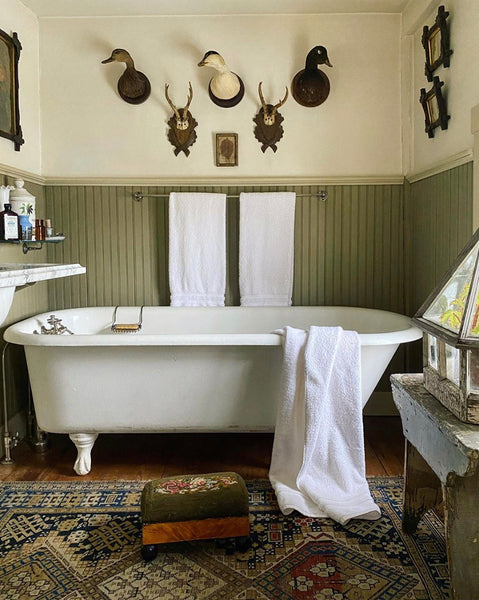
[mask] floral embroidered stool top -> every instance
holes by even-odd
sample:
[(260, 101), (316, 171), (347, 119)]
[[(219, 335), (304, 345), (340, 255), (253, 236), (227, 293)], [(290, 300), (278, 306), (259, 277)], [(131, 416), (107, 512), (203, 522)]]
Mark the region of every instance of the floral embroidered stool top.
[(183, 475), (164, 478), (148, 482), (143, 489), (141, 499), (141, 511), (143, 523), (156, 523), (194, 521), (205, 519), (218, 519), (232, 517), (249, 517), (248, 494), (244, 481), (238, 474), (231, 472), (221, 472), (201, 475)]

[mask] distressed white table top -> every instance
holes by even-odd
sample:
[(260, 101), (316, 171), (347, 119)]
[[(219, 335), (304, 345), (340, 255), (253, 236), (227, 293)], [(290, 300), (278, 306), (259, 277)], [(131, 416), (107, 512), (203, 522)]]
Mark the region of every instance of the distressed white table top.
[(433, 396), (423, 387), (423, 374), (400, 374), (391, 376), (391, 380), (394, 400), (402, 419), (404, 435), (409, 442), (413, 444), (442, 482), (446, 483), (448, 475), (454, 473), (461, 476), (467, 476), (475, 474), (479, 465), (479, 425), (473, 425), (461, 422)]

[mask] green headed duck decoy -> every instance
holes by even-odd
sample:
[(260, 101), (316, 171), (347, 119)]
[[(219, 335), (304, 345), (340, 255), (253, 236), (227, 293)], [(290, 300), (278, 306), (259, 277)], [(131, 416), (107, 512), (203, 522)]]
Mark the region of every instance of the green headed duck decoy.
[(327, 51), (324, 46), (315, 46), (308, 54), (306, 60), (305, 68), (297, 73), (293, 79), (291, 88), (294, 99), (303, 106), (310, 107), (314, 107), (323, 103), (329, 95), (330, 87), (329, 80), (325, 73), (318, 68), (320, 64), (333, 67), (329, 60)]
[(210, 80), (209, 87), (209, 94), (212, 101), (220, 107), (232, 107), (239, 103), (244, 95), (244, 85), (240, 77), (228, 69), (224, 60), (218, 52), (209, 50), (198, 64), (199, 67), (206, 66), (216, 69), (219, 72)]
[(109, 58), (102, 61), (103, 65), (114, 61), (126, 63), (126, 68), (124, 72), (118, 80), (118, 91), (121, 98), (127, 102), (133, 104), (139, 104), (143, 102), (149, 97), (151, 90), (151, 85), (147, 77), (141, 72), (135, 69), (134, 62), (129, 52), (123, 49), (115, 49)]

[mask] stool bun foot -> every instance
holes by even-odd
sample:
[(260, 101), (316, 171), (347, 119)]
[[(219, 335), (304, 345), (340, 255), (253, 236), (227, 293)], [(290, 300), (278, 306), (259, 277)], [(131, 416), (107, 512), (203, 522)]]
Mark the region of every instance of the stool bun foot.
[(216, 546), (217, 548), (225, 550), (226, 555), (233, 555), (236, 549), (235, 538), (231, 537), (226, 537), (228, 538), (224, 538), (216, 539)]
[(235, 542), (236, 550), (242, 553), (248, 551), (252, 544), (251, 536), (240, 536), (235, 538)]
[(141, 549), (141, 553), (142, 557), (145, 561), (149, 562), (155, 559), (158, 553), (158, 549), (157, 545), (153, 544), (148, 544), (150, 545), (143, 545)]

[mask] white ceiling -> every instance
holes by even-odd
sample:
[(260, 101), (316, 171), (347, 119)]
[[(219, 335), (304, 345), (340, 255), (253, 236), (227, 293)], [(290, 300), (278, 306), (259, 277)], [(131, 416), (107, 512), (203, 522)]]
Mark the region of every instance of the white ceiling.
[(410, 0), (20, 0), (39, 17), (77, 17), (151, 15), (197, 15), (220, 14), (307, 14), (377, 12), (382, 13), (401, 13)]

